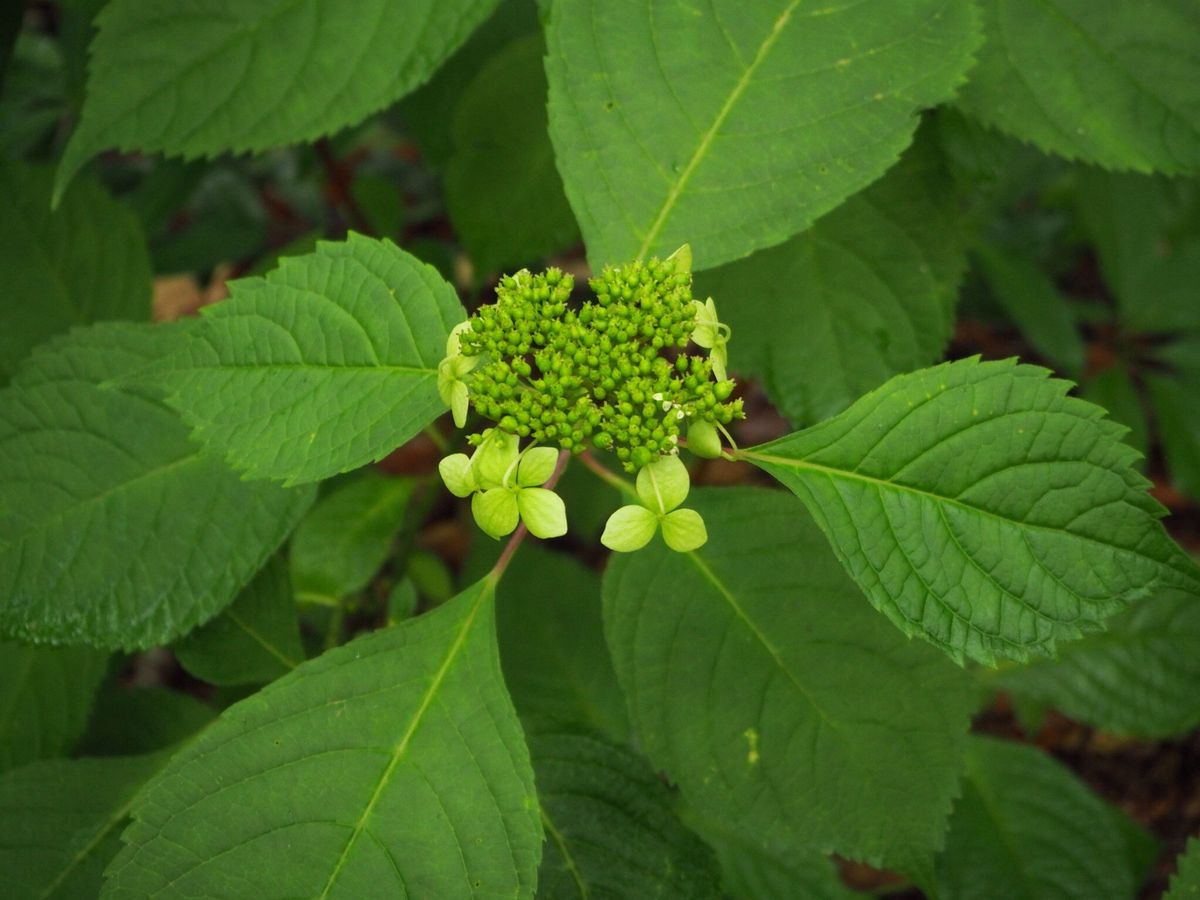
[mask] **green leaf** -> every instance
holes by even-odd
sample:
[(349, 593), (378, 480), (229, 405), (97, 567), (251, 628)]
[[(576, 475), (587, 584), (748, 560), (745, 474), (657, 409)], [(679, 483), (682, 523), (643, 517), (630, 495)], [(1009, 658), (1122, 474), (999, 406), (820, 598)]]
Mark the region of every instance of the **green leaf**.
[(398, 0), (377, 0), (349, 5), (332, 0), (244, 4), (230, 10), (218, 0), (183, 0), (172, 5), (169, 16), (136, 0), (113, 0), (96, 19), (99, 31), (91, 46), (88, 86), (80, 123), (65, 150), (58, 177), (58, 192), (95, 152), (113, 147), (191, 157), (260, 151), (284, 144), (307, 142), (356, 123), (392, 103), (427, 79), (496, 6), (496, 0), (447, 0), (434, 4), (414, 4)]
[(696, 830), (715, 851), (722, 871), (722, 884), (727, 894), (737, 900), (850, 900), (860, 896), (842, 884), (837, 866), (831, 858), (814, 852), (797, 852), (784, 841), (774, 840), (765, 835), (749, 835), (732, 831), (719, 820), (711, 818), (702, 819), (691, 810), (685, 810), (684, 822)]
[(1084, 169), (1077, 173), (1076, 202), (1081, 223), (1094, 243), (1104, 281), (1117, 300), (1121, 324), (1140, 332), (1157, 333), (1188, 329), (1200, 329), (1200, 310), (1194, 302), (1194, 287), (1200, 276), (1200, 241), (1191, 222), (1194, 202), (1186, 180)]
[[(68, 101), (65, 53), (60, 34), (51, 34), (29, 27), (17, 35), (12, 55), (2, 76), (3, 89), (0, 93), (0, 155), (8, 159), (26, 158), (41, 152), (48, 146), (68, 109)], [(5, 12), (16, 17), (20, 23), (24, 18), (24, 7), (13, 4)]]
[(249, 483), (191, 441), (176, 415), (155, 398), (152, 389), (121, 389), (110, 382), (145, 368), (179, 330), (160, 327), (108, 324), (77, 331), (35, 353), (0, 397), (0, 631), (34, 642), (87, 643), (109, 648), (143, 648), (172, 640), (220, 611), (275, 551), (311, 501), (312, 490), (286, 490), (269, 483)]
[(1073, 311), (1050, 277), (1033, 260), (988, 243), (979, 243), (972, 252), (998, 304), (1020, 329), (1022, 334), (1034, 348), (1064, 373), (1077, 377), (1084, 371), (1085, 346)]
[(453, 117), (454, 151), (446, 165), (445, 188), (447, 205), (454, 227), (480, 275), (536, 260), (566, 249), (579, 240), (578, 229), (554, 164), (554, 154), (547, 130), (546, 78), (543, 66), (544, 42), (539, 33), (516, 40), (486, 63), (461, 95)]
[(233, 603), (212, 620), (175, 643), (172, 648), (183, 667), (195, 677), (216, 685), (262, 684), (289, 672), (304, 660), (291, 584), (286, 563), (278, 555), (265, 566), (241, 592)]
[(603, 638), (599, 577), (569, 556), (527, 544), (514, 558), (497, 587), (497, 624), (504, 677), (517, 708), (523, 717), (535, 716), (587, 727), (620, 741), (629, 734), (625, 706)]
[(538, 876), (538, 897), (553, 900), (596, 897), (695, 900), (720, 897), (717, 868), (708, 848), (682, 825), (672, 811), (673, 796), (643, 759), (626, 749), (588, 734), (549, 729), (531, 732), (528, 743), (537, 781), (542, 820), (547, 839)]
[(411, 618), (416, 614), (419, 606), (419, 597), (415, 584), (409, 577), (405, 577), (394, 585), (389, 593), (387, 601), (388, 625), (394, 625)]
[(83, 732), (98, 686), (105, 673), (107, 654), (88, 648), (42, 648), (0, 641), (0, 773), (34, 760), (64, 755)]
[(719, 265), (785, 240), (882, 175), (910, 142), (921, 110), (947, 99), (968, 67), (980, 35), (973, 4), (917, 0), (880, 9), (872, 5), (808, 6), (797, 0), (721, 0), (700, 10), (663, 0), (565, 0), (554, 3), (547, 32), (550, 132), (569, 199), (581, 227), (593, 266), (655, 255), (665, 257), (683, 243), (691, 243), (697, 270)]
[(1107, 410), (1112, 418), (1131, 430), (1122, 439), (1144, 456), (1149, 450), (1149, 425), (1145, 408), (1129, 369), (1119, 362), (1095, 373), (1080, 385), (1079, 392), (1083, 398)]
[(755, 836), (764, 846), (783, 841), (794, 851), (807, 848), (914, 870), (939, 846), (957, 779), (972, 700), (970, 687), (959, 671), (934, 649), (906, 640), (873, 612), (843, 572), (799, 502), (783, 492), (733, 488), (693, 492), (693, 501), (710, 525), (712, 539), (696, 553), (679, 554), (657, 544), (636, 555), (611, 557), (604, 578), (605, 631), (634, 727), (650, 760), (673, 780), (700, 815), (720, 819), (734, 833)]
[(1173, 378), (1153, 373), (1146, 376), (1145, 383), (1156, 417), (1162, 449), (1173, 487), (1195, 498), (1200, 498), (1200, 404), (1196, 393), (1200, 385), (1200, 377)]
[(448, 114), (480, 71), (497, 53), (497, 49), (506, 47), (515, 40), (538, 30), (538, 17), (533, 5), (526, 0), (501, 0), (496, 10), (446, 63), (439, 68), (428, 82), (404, 98), (398, 105), (396, 111), (407, 132), (412, 134), (420, 145), (422, 157), (441, 170), (453, 151), (453, 116)]
[(836, 413), (892, 375), (939, 360), (950, 336), (959, 279), (965, 267), (963, 230), (939, 156), (931, 145), (921, 140), (880, 180), (801, 234), (781, 245), (696, 277), (696, 293), (715, 297), (734, 334), (730, 346), (732, 370), (761, 379), (773, 404), (794, 424), (812, 423)]
[(984, 0), (986, 41), (957, 101), (960, 108), (992, 126), (1053, 153), (1113, 168), (1182, 173), (1200, 167), (1200, 104), (1192, 86), (1200, 80), (1200, 11), (1191, 0), (1163, 0), (1153, 3), (1097, 3), (1090, 0)]
[(1099, 897), (1132, 898), (1136, 890), (1122, 834), (1108, 806), (1062, 765), (1038, 749), (988, 738), (973, 737), (970, 742), (963, 792), (951, 820), (944, 853), (938, 859), (938, 896), (947, 900), (991, 896), (996, 888), (1012, 900), (1043, 900), (1048, 897), (1089, 900)]
[(907, 635), (922, 635), (960, 661), (964, 655), (989, 664), (999, 657), (1022, 660), (1033, 654), (1052, 655), (1058, 641), (1078, 638), (1127, 605), (1172, 585), (1200, 591), (1196, 566), (1171, 542), (1158, 519), (1166, 512), (1143, 490), (1149, 485), (1134, 469), (1137, 453), (1119, 441), (1125, 429), (1105, 418), (1103, 409), (1065, 394), (1071, 384), (1049, 378), (1045, 369), (1009, 361), (984, 362), (971, 358), (895, 378), (832, 420), (740, 454), (794, 491), (808, 506), (846, 568), (875, 605)]
[(13, 162), (0, 162), (0, 195), (5, 198), (0, 207), (0, 271), (4, 272), (5, 299), (0, 308), (0, 383), (12, 375), (20, 361), (40, 342), (73, 326), (104, 320), (149, 320), (151, 307), (151, 269), (143, 235), (136, 219), (92, 180), (82, 181), (65, 195), (59, 209), (52, 213), (49, 204), (52, 172)]
[(389, 477), (376, 470), (366, 470), (339, 484), (321, 498), (297, 528), (290, 544), (291, 581), (299, 597), (313, 594), (340, 600), (366, 587), (387, 560), (408, 509), (414, 485), (410, 479)]
[(1193, 837), (1188, 842), (1184, 852), (1178, 857), (1176, 874), (1172, 877), (1169, 888), (1165, 896), (1165, 900), (1191, 900), (1200, 896), (1200, 838)]
[(169, 753), (144, 756), (38, 762), (0, 776), (0, 871), (5, 872), (5, 895), (8, 900), (64, 900), (99, 897), (105, 868), (121, 846), (119, 835), (138, 789), (168, 760)]
[(1154, 740), (1183, 734), (1200, 725), (1200, 598), (1180, 591), (1166, 591), (1141, 601), (1110, 622), (1107, 630), (1062, 647), (1058, 660), (1036, 660), (1026, 666), (1004, 669), (996, 674), (995, 683), (1009, 692), (1045, 703), (1082, 722), (1112, 732)]
[(436, 372), (451, 327), (465, 315), (452, 288), (432, 269), (385, 240), (377, 241), (352, 234), (345, 243), (321, 243), (314, 254), (286, 259), (269, 276), (233, 282), (230, 300), (207, 308), (188, 345), (154, 376), (171, 391), (169, 401), (195, 429), (195, 436), (252, 477), (282, 479), (291, 484), (318, 480), (375, 461), (412, 437), (445, 409), (436, 390)]
[(492, 584), (485, 579), (430, 613), (357, 639), (314, 660), (234, 706), (184, 751), (140, 794), (122, 852), (110, 868), (106, 897), (272, 896), (423, 897), (530, 896), (543, 842), (532, 772), (518, 719), (502, 683), (495, 639)]
[(1162, 846), (1156, 838), (1139, 823), (1133, 819), (1118, 806), (1106, 804), (1106, 808), (1118, 831), (1122, 836), (1125, 851), (1124, 859), (1135, 885), (1141, 888), (1153, 869), (1162, 850)]
[(179, 743), (201, 729), (217, 716), (213, 707), (189, 694), (163, 688), (129, 688), (113, 679), (99, 692), (87, 729), (74, 751), (76, 756), (119, 756), (136, 755), (165, 749)]

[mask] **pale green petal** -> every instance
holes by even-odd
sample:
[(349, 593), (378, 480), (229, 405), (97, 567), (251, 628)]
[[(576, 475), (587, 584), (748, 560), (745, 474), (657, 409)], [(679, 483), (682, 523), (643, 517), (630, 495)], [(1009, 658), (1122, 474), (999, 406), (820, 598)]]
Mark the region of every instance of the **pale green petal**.
[(477, 482), (484, 488), (498, 487), (504, 484), (505, 477), (512, 474), (519, 454), (518, 437), (493, 427), (484, 432), (482, 442), (472, 456), (472, 462)]
[(536, 487), (520, 489), (517, 493), (517, 501), (521, 518), (531, 534), (539, 538), (551, 538), (561, 536), (567, 532), (567, 523), (564, 501), (551, 490)]
[(678, 552), (691, 552), (707, 542), (707, 533), (704, 521), (700, 514), (692, 509), (677, 509), (661, 519), (663, 537), (668, 547)]
[(698, 457), (710, 459), (720, 457), (722, 450), (722, 445), (719, 433), (713, 424), (701, 419), (696, 419), (689, 423), (687, 433), (687, 449)]
[(551, 477), (557, 462), (558, 451), (550, 447), (533, 447), (524, 452), (519, 463), (517, 475), (517, 483), (523, 487), (530, 487), (542, 485)]
[(465, 454), (459, 453), (445, 457), (439, 462), (438, 469), (442, 479), (448, 490), (457, 497), (466, 497), (475, 492), (478, 488), (472, 471), (470, 459)]
[(652, 538), (657, 529), (658, 517), (652, 512), (644, 507), (636, 505), (627, 505), (618, 509), (608, 518), (600, 543), (612, 550), (620, 552), (632, 552), (644, 547)]
[(461, 428), (465, 427), (469, 410), (468, 389), (464, 381), (456, 381), (452, 387), (450, 405), (455, 426)]
[(517, 526), (519, 518), (519, 510), (515, 492), (504, 488), (493, 488), (484, 492), (475, 494), (472, 499), (472, 512), (476, 522), (483, 531), (492, 537), (497, 539), (511, 533)]
[(726, 341), (721, 337), (714, 344), (711, 350), (710, 357), (712, 364), (712, 370), (715, 378), (719, 381), (727, 380), (727, 371), (728, 353)]
[(451, 360), (448, 358), (443, 360), (438, 364), (437, 377), (437, 388), (440, 399), (448, 406), (451, 406), (452, 396), (452, 389), (457, 379), (453, 372)]
[(461, 335), (472, 328), (470, 319), (462, 321), (452, 329), (448, 337), (446, 345), (446, 355), (448, 358), (461, 356), (461, 346), (460, 341)]
[(693, 259), (690, 244), (686, 243), (682, 245), (667, 258), (667, 262), (674, 261), (676, 273), (690, 274), (692, 269)]
[(636, 481), (637, 493), (647, 508), (658, 513), (666, 513), (678, 506), (686, 499), (690, 486), (690, 480), (686, 467), (676, 454), (660, 458), (639, 470)]

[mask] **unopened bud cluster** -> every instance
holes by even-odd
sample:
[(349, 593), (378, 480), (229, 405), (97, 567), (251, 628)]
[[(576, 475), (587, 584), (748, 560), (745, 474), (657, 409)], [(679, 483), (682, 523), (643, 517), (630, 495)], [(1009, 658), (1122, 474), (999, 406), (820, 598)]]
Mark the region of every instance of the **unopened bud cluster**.
[(460, 355), (479, 361), (463, 374), (471, 407), (506, 433), (577, 453), (591, 446), (614, 452), (627, 471), (634, 472), (658, 458), (676, 451), (681, 431), (698, 425), (710, 431), (743, 416), (741, 400), (729, 400), (735, 384), (724, 378), (723, 363), (717, 380), (711, 354), (686, 352), (703, 320), (704, 305), (693, 301), (689, 265), (676, 257), (607, 268), (589, 283), (596, 297), (576, 307), (570, 302), (574, 279), (554, 268), (536, 276), (527, 271), (504, 277), (497, 289), (497, 303), (480, 308), (457, 335)]

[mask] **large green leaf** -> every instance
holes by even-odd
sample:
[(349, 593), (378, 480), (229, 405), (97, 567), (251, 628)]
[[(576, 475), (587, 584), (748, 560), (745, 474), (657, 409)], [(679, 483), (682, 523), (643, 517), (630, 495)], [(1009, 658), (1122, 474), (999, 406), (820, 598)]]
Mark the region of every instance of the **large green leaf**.
[(836, 863), (829, 857), (814, 851), (797, 851), (777, 835), (749, 834), (732, 829), (721, 819), (711, 816), (701, 818), (694, 810), (685, 809), (684, 822), (697, 831), (715, 852), (722, 871), (722, 885), (727, 895), (737, 900), (851, 900), (859, 896), (842, 882)]
[(810, 6), (797, 0), (718, 0), (699, 8), (669, 0), (555, 0), (549, 26), (550, 130), (569, 199), (582, 229), (593, 265), (668, 253), (689, 241), (698, 269), (715, 266), (785, 240), (880, 176), (909, 144), (921, 109), (947, 99), (968, 67), (979, 37), (974, 5), (953, 0), (913, 0), (900, 4), (840, 3)]
[(1075, 313), (1048, 273), (1029, 257), (990, 242), (980, 242), (973, 250), (974, 259), (987, 282), (993, 297), (1006, 314), (1019, 328), (1023, 337), (1061, 372), (1077, 378), (1084, 370), (1086, 348)]
[(1200, 598), (1180, 591), (1169, 591), (1141, 601), (1109, 623), (1108, 629), (1062, 647), (1058, 660), (1037, 659), (1025, 666), (1001, 670), (994, 681), (1004, 689), (1054, 707), (1080, 721), (1113, 732), (1154, 739), (1185, 733), (1200, 724)]
[(274, 552), (311, 501), (312, 490), (288, 490), (269, 483), (247, 483), (220, 460), (189, 441), (186, 426), (147, 389), (124, 389), (109, 383), (146, 366), (179, 331), (153, 326), (106, 324), (80, 330), (37, 351), (18, 372), (13, 385), (0, 393), (0, 631), (34, 642), (87, 643), (110, 648), (146, 647), (169, 641), (220, 611)]
[(919, 142), (880, 180), (786, 243), (696, 277), (696, 294), (714, 296), (721, 317), (732, 326), (731, 365), (735, 371), (761, 378), (773, 403), (792, 423), (812, 423), (838, 412), (892, 375), (937, 362), (950, 336), (958, 282), (966, 263), (960, 223), (939, 156), (928, 143)]
[(1128, 328), (1151, 334), (1182, 330), (1200, 330), (1200, 306), (1194, 302), (1195, 285), (1200, 276), (1200, 237), (1195, 228), (1196, 202), (1192, 181), (1088, 169), (1080, 169), (1076, 174), (1076, 203), (1080, 221), (1093, 243), (1104, 281), (1117, 302), (1120, 322)]
[(231, 299), (207, 308), (188, 345), (153, 376), (170, 390), (169, 400), (195, 429), (196, 436), (251, 476), (281, 479), (291, 484), (318, 480), (378, 459), (414, 435), (445, 408), (436, 391), (436, 370), (450, 329), (465, 316), (453, 289), (434, 270), (385, 240), (373, 240), (352, 234), (345, 243), (321, 243), (313, 254), (285, 259), (270, 275), (233, 282)]
[(624, 703), (603, 636), (599, 576), (568, 555), (526, 545), (514, 559), (497, 588), (497, 625), (505, 680), (522, 715), (542, 716), (589, 727), (614, 739), (624, 739), (629, 732)]
[(548, 900), (587, 900), (592, 897), (700, 900), (719, 897), (719, 877), (712, 854), (696, 836), (684, 828), (672, 810), (673, 797), (646, 762), (628, 750), (588, 734), (546, 728), (533, 731), (529, 738), (529, 748), (537, 780), (542, 822), (548, 837), (538, 875), (538, 897)]
[(144, 756), (38, 762), (0, 776), (0, 871), (4, 872), (4, 895), (7, 900), (82, 900), (99, 896), (104, 869), (120, 848), (120, 827), (126, 822), (135, 794), (148, 779), (166, 763), (169, 753)]
[(641, 552), (611, 558), (604, 579), (606, 634), (635, 728), (651, 761), (666, 772), (701, 815), (719, 818), (732, 831), (795, 850), (811, 848), (914, 870), (939, 846), (958, 777), (972, 699), (966, 679), (943, 655), (920, 643), (906, 640), (873, 612), (840, 567), (801, 504), (785, 493), (751, 489), (695, 490), (688, 500), (704, 515), (710, 538), (701, 550), (680, 555), (655, 542)]
[(774, 476), (805, 501), (844, 565), (870, 598), (905, 634), (920, 634), (960, 660), (965, 655), (984, 662), (1053, 652), (1057, 641), (1080, 637), (1129, 604), (1171, 584), (1200, 591), (1197, 568), (1170, 540), (1158, 520), (1165, 512), (1144, 490), (1149, 484), (1133, 467), (1138, 454), (1120, 441), (1124, 428), (1104, 418), (1101, 408), (1066, 394), (1070, 383), (1049, 379), (1047, 370), (1009, 361), (985, 362), (972, 358), (896, 377), (831, 420), (740, 454)]
[(121, 756), (138, 755), (164, 749), (180, 743), (213, 720), (218, 712), (213, 707), (190, 694), (161, 687), (129, 687), (112, 678), (99, 692), (87, 729), (75, 748), (75, 756)]
[(1176, 378), (1156, 373), (1146, 376), (1145, 383), (1156, 417), (1162, 449), (1172, 485), (1194, 498), (1200, 498), (1200, 376)]
[(65, 151), (58, 178), (59, 189), (95, 152), (114, 146), (124, 150), (159, 151), (188, 158), (234, 152), (259, 151), (282, 144), (305, 142), (355, 123), (390, 104), (428, 78), (494, 8), (498, 0), (371, 0), (349, 4), (333, 0), (256, 0), (231, 6), (219, 0), (176, 0), (168, 9), (135, 0), (112, 0), (98, 16), (98, 33), (92, 44), (87, 94), (80, 123)]
[(215, 685), (233, 685), (265, 683), (295, 668), (305, 659), (287, 565), (277, 556), (269, 562), (240, 593), (236, 599), (215, 618), (174, 644), (173, 649), (181, 664), (194, 676)]
[(440, 170), (453, 151), (453, 116), (448, 114), (480, 70), (503, 48), (519, 37), (538, 31), (538, 15), (535, 6), (527, 0), (501, 0), (495, 11), (433, 76), (429, 81), (407, 96), (397, 105), (396, 115), (421, 147), (422, 158)]
[(105, 898), (225, 896), (383, 897), (527, 897), (532, 895), (543, 838), (529, 759), (517, 717), (502, 683), (495, 639), (492, 584), (485, 579), (429, 614), (357, 639), (306, 664), (231, 708), (145, 789), (134, 809), (134, 822), (124, 834), (126, 845), (110, 870)]
[(1200, 897), (1200, 838), (1194, 837), (1189, 840), (1184, 853), (1179, 856), (1177, 863), (1177, 871), (1171, 880), (1169, 889), (1164, 900), (1193, 900)]
[(1200, 79), (1200, 8), (1191, 0), (1157, 0), (1151, 4), (1126, 0), (984, 0), (986, 40), (957, 104), (984, 122), (1033, 143), (1047, 151), (1113, 168), (1185, 172), (1200, 167), (1200, 97), (1193, 87)]
[(566, 249), (578, 240), (578, 229), (554, 164), (554, 152), (547, 132), (546, 79), (543, 65), (544, 41), (539, 33), (514, 41), (485, 65), (460, 97), (453, 119), (454, 151), (447, 163), (445, 177), (446, 200), (453, 224), (481, 276), (502, 268), (518, 266)]
[(290, 560), (292, 583), (300, 599), (321, 598), (335, 602), (364, 588), (385, 562), (406, 514), (414, 485), (411, 479), (389, 477), (377, 470), (366, 470), (339, 484), (321, 498), (297, 528), (290, 545)]
[(105, 671), (107, 654), (88, 648), (45, 648), (0, 641), (0, 773), (33, 760), (64, 755), (83, 731), (98, 687)]
[[(1143, 455), (1147, 453), (1150, 440), (1146, 408), (1128, 366), (1118, 362), (1113, 365), (1095, 372), (1079, 386), (1079, 393), (1081, 397), (1106, 409), (1111, 418), (1130, 429), (1123, 440)], [(1143, 459), (1138, 465), (1143, 469), (1145, 464)]]
[(136, 219), (91, 180), (82, 181), (66, 194), (58, 210), (52, 213), (49, 206), (52, 172), (13, 162), (0, 163), (0, 268), (4, 278), (4, 302), (0, 306), (0, 382), (6, 380), (33, 347), (55, 334), (89, 322), (114, 319), (149, 320), (151, 307), (151, 270), (143, 234)]
[(945, 851), (938, 860), (938, 896), (946, 900), (988, 900), (1002, 896), (1006, 900), (1094, 900), (1099, 897), (1132, 900), (1136, 890), (1121, 831), (1109, 808), (1066, 768), (1036, 748), (976, 736), (970, 741), (963, 791), (950, 822)]

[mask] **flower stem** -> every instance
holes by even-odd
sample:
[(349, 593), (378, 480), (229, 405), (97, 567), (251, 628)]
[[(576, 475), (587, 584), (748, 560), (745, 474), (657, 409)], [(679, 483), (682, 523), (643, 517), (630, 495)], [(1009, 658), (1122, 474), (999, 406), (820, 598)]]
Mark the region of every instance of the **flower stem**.
[(634, 487), (629, 481), (613, 472), (597, 461), (590, 451), (585, 451), (579, 455), (580, 461), (592, 472), (611, 486), (630, 497), (640, 500)]
[(426, 435), (440, 452), (445, 453), (449, 448), (449, 442), (444, 435), (442, 435), (435, 425), (431, 424), (426, 426), (423, 430)]

